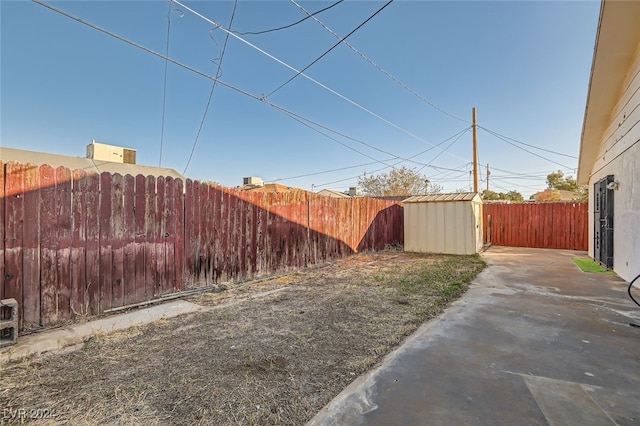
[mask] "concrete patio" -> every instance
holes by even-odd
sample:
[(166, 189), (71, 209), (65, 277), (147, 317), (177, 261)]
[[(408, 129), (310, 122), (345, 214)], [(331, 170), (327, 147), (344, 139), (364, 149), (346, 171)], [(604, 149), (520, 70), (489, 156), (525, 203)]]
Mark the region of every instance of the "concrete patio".
[(499, 247), (493, 247), (483, 254), (490, 266), (477, 277), (469, 291), (440, 317), (424, 325), (400, 348), (388, 356), (381, 366), (356, 380), (310, 421), (308, 425), (461, 425), (623, 425), (640, 424), (640, 329), (629, 324), (640, 324), (640, 309), (626, 296), (627, 283), (614, 275), (584, 273), (570, 260), (574, 257), (586, 257), (585, 252)]

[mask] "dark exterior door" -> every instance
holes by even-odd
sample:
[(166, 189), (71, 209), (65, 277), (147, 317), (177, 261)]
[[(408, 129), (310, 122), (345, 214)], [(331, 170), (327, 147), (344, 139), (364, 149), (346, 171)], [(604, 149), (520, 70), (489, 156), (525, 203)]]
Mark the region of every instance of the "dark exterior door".
[(609, 175), (594, 184), (594, 259), (602, 265), (610, 269), (613, 268), (613, 249), (614, 203), (613, 201), (614, 193), (613, 189), (608, 187), (614, 182), (614, 175)]

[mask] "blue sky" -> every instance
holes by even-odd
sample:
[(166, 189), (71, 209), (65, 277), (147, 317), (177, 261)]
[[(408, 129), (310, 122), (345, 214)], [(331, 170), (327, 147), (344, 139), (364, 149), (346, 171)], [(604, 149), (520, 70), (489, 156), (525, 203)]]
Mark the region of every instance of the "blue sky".
[[(417, 156), (416, 155), (470, 127), (472, 106), (477, 108), (478, 125), (521, 142), (577, 157), (599, 11), (600, 2), (456, 1), (447, 2), (395, 0), (346, 41), (411, 90), (413, 94), (342, 44), (304, 72), (342, 97), (300, 75), (266, 100), (350, 138), (318, 129), (332, 136), (337, 142), (305, 126), (265, 103), (218, 84), (186, 174), (189, 178), (215, 181), (235, 187), (248, 175), (316, 191), (325, 188), (344, 190), (357, 184), (357, 175), (370, 174), (393, 164), (414, 167), (447, 190), (470, 189), (472, 131)], [(138, 163), (185, 170), (212, 87), (212, 81), (169, 62), (164, 91), (165, 61), (29, 1), (1, 1), (0, 145), (82, 157), (90, 140), (136, 148)], [(546, 160), (512, 146), (481, 128), (478, 133), (482, 188), (486, 187), (484, 165), (491, 164), (490, 189), (498, 191), (517, 190), (527, 196), (545, 187), (545, 174), (560, 169), (574, 176), (578, 160), (523, 146)], [(63, 1), (48, 4), (162, 54), (166, 50), (169, 1)], [(215, 75), (226, 33), (178, 4), (171, 4), (168, 56), (209, 76)], [(230, 36), (222, 64), (220, 80), (258, 97), (268, 94), (295, 73), (237, 38)], [(237, 36), (300, 70), (338, 41), (312, 18), (290, 28), (263, 34)], [(307, 15), (290, 1), (239, 1), (231, 30), (256, 32), (291, 24)], [(386, 3), (378, 1), (347, 0), (315, 16), (339, 35), (346, 35)], [(225, 1), (182, 1), (184, 5), (227, 28), (235, 2)], [(307, 11), (316, 11), (334, 2), (298, 1)], [(341, 170), (301, 177), (293, 177), (349, 167)], [(434, 104), (457, 118), (445, 114), (428, 104)], [(162, 132), (163, 97), (166, 103)]]

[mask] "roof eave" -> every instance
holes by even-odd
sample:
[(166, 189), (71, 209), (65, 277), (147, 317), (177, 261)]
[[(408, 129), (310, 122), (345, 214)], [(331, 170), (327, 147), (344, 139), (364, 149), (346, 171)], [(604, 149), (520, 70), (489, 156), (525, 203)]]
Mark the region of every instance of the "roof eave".
[(625, 81), (629, 67), (640, 41), (640, 27), (638, 23), (640, 16), (640, 2), (628, 2), (604, 0), (601, 7), (593, 58), (581, 137), (577, 183), (582, 184), (588, 183), (593, 172), (593, 168), (597, 161), (603, 135), (610, 124), (611, 115), (616, 106), (621, 89)]
[(603, 15), (605, 6), (605, 1), (603, 0), (601, 5), (595, 42), (589, 81), (587, 97), (585, 107), (585, 111), (582, 130), (578, 166), (577, 179), (577, 183), (582, 185), (588, 183), (590, 172), (592, 167), (595, 162), (595, 155), (590, 152), (588, 158), (586, 152), (593, 144), (593, 142), (585, 143), (585, 138), (591, 135), (591, 132), (587, 132), (587, 128), (589, 120), (589, 104), (591, 97), (591, 93), (594, 76), (594, 71), (596, 64), (596, 60), (597, 54)]

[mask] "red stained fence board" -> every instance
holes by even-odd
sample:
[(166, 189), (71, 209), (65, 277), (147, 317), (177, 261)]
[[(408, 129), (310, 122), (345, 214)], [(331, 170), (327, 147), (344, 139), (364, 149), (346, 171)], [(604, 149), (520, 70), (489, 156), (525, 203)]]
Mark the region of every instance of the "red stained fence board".
[[(0, 159), (0, 179), (2, 180), (0, 183), (0, 277), (5, 277), (5, 228), (5, 188), (6, 184), (5, 171), (5, 165)], [(5, 280), (1, 278), (3, 280), (0, 284), (0, 299), (5, 299)]]
[(71, 199), (71, 191), (72, 185), (71, 172), (68, 168), (60, 167), (55, 170), (55, 193), (56, 235), (53, 236), (57, 240), (55, 244), (56, 252), (56, 312), (57, 316), (56, 321), (67, 320), (71, 318), (72, 314), (70, 306), (71, 294), (71, 250), (72, 228)]
[(73, 183), (72, 184), (72, 215), (71, 270), (71, 278), (70, 309), (75, 314), (86, 315), (88, 307), (85, 291), (85, 283), (87, 282), (86, 271), (86, 252), (87, 230), (87, 198), (88, 184), (86, 171), (80, 169), (72, 172)]
[(58, 321), (58, 288), (57, 259), (58, 235), (57, 231), (55, 170), (49, 166), (40, 166), (40, 225), (41, 229), (40, 242), (40, 271), (41, 323), (45, 325), (52, 324)]
[(134, 177), (130, 175), (125, 175), (123, 179), (123, 235), (122, 239), (123, 249), (123, 305), (128, 305), (136, 302), (137, 294), (136, 290), (138, 286), (144, 287), (144, 283), (138, 284), (136, 272), (136, 257), (137, 251), (135, 218), (136, 220), (135, 205), (135, 186), (136, 182)]
[(84, 196), (86, 221), (85, 236), (85, 274), (86, 280), (84, 284), (84, 308), (87, 314), (91, 315), (95, 315), (101, 312), (100, 307), (100, 216), (100, 186), (101, 176), (96, 174), (87, 175), (83, 181), (83, 185), (86, 189)]
[(100, 176), (100, 206), (98, 215), (99, 217), (99, 262), (100, 266), (99, 283), (99, 311), (103, 312), (112, 308), (112, 291), (113, 261), (112, 254), (113, 228), (111, 223), (112, 207), (112, 184), (113, 176), (104, 171)]
[[(523, 204), (483, 204), (485, 244), (490, 236), (491, 244), (507, 246), (557, 249), (588, 250), (588, 203), (525, 203)], [(489, 216), (491, 216), (491, 228), (489, 237)]]
[(22, 260), (23, 252), (23, 229), (24, 207), (24, 175), (29, 166), (12, 162), (7, 164), (5, 170), (5, 207), (6, 211), (5, 224), (5, 242), (4, 255), (5, 271), (3, 276), (4, 284), (4, 298), (15, 298), (19, 305), (18, 310), (21, 327), (23, 322), (23, 264)]
[(146, 300), (146, 276), (145, 278), (146, 268), (145, 252), (146, 244), (146, 187), (146, 177), (138, 174), (135, 178), (134, 205), (134, 230), (133, 243), (134, 247), (133, 260), (135, 272), (135, 293), (130, 300), (141, 301)]
[(304, 192), (275, 193), (245, 192), (188, 180), (184, 183), (173, 178), (95, 174), (88, 171), (16, 164), (3, 164), (0, 192), (0, 257), (3, 281), (0, 290), (1, 297), (16, 297), (20, 302), (22, 327), (51, 326), (78, 315), (95, 315), (110, 309), (140, 302), (187, 288), (209, 286), (230, 280), (241, 280), (324, 262), (360, 251), (375, 249), (402, 242), (403, 221), (402, 208), (395, 202), (362, 198), (341, 200)]
[(124, 176), (115, 173), (112, 177), (111, 204), (111, 218), (110, 223), (111, 227), (110, 238), (112, 261), (111, 291), (112, 299), (111, 305), (113, 309), (124, 305), (125, 290), (124, 275), (124, 195)]

